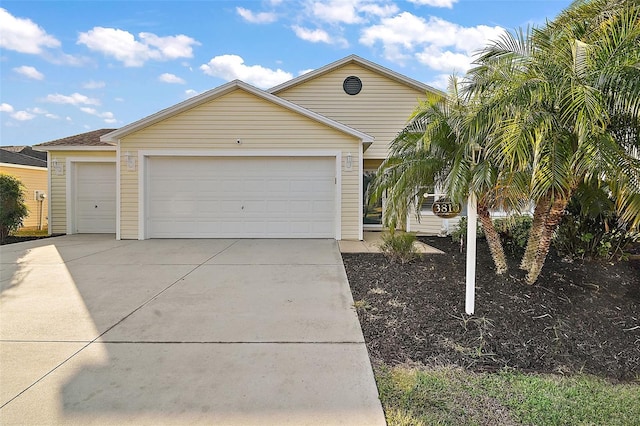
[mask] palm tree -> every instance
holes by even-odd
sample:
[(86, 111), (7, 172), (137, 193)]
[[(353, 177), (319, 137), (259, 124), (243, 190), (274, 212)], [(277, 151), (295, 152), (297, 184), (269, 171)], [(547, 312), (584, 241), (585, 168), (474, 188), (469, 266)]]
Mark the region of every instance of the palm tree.
[(478, 213), (496, 268), (496, 273), (501, 274), (508, 269), (500, 237), (491, 220), (490, 209), (499, 205), (512, 205), (504, 195), (509, 194), (507, 183), (485, 156), (474, 162), (474, 151), (482, 147), (488, 132), (488, 126), (483, 120), (483, 111), (474, 99), (465, 99), (459, 91), (458, 80), (454, 76), (450, 80), (449, 91), (444, 97), (428, 93), (426, 101), (420, 103), (411, 117), (411, 123), (391, 142), (391, 154), (380, 166), (371, 187), (370, 200), (373, 204), (387, 193), (385, 208), (385, 224), (392, 229), (403, 225), (412, 204), (419, 213), (427, 187), (442, 187), (453, 202), (463, 203), (471, 190), (478, 196)]
[(575, 2), (555, 20), (539, 30), (507, 35), (484, 50), (477, 62), (479, 66), (470, 72), (469, 91), (488, 100), (494, 115), (493, 121), (496, 125), (487, 149), (492, 158), (500, 159), (499, 165), (503, 173), (520, 173), (528, 170), (530, 174), (530, 195), (535, 204), (534, 220), (525, 255), (521, 266), (528, 271), (527, 282), (534, 283), (542, 269), (556, 228), (569, 201), (582, 181), (596, 178), (615, 184), (619, 216), (637, 226), (640, 221), (640, 164), (631, 151), (638, 148), (640, 100), (640, 9), (636, 3), (617, 0), (581, 0)]

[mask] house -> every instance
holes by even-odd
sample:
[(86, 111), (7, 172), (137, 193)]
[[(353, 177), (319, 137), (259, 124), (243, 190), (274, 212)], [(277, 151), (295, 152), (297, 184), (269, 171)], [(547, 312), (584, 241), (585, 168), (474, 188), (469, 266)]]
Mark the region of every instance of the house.
[[(427, 92), (435, 89), (362, 58), (352, 55), (265, 91), (238, 80), (230, 82), (116, 130), (104, 129), (37, 145), (49, 153), (51, 231), (58, 233), (115, 233), (118, 239), (176, 238), (311, 238), (362, 239), (364, 228), (381, 228), (381, 209), (368, 209), (363, 223), (365, 186), (370, 176), (387, 156), (389, 143), (405, 125), (410, 114)], [(443, 221), (429, 213), (419, 223), (412, 217), (408, 226), (410, 231), (440, 233)]]
[(22, 229), (46, 229), (48, 221), (48, 204), (46, 199), (48, 184), (47, 162), (46, 160), (47, 156), (46, 152), (38, 151), (34, 150), (30, 147), (22, 146), (5, 146), (0, 149), (0, 173), (7, 174), (15, 177), (21, 181), (24, 186), (24, 199), (29, 211), (29, 215), (24, 219)]

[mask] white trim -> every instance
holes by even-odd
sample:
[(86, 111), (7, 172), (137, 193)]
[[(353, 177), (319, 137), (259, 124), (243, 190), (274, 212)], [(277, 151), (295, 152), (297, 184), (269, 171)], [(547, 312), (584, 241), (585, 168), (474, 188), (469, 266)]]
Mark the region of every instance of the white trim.
[(48, 167), (33, 166), (16, 164), (10, 163), (0, 163), (0, 167), (11, 167), (23, 169), (34, 170), (42, 171), (46, 171)]
[(116, 152), (116, 240), (121, 240), (121, 176), (121, 149), (120, 144), (118, 142)]
[(338, 150), (205, 150), (138, 150), (138, 240), (147, 240), (145, 213), (147, 201), (147, 189), (149, 178), (148, 166), (147, 162), (150, 157), (172, 156), (179, 157), (335, 157), (335, 178), (336, 182), (334, 223), (336, 240), (341, 240), (342, 218), (341, 204), (342, 194), (342, 152)]
[[(88, 157), (67, 157), (65, 166), (66, 184), (66, 234), (70, 235), (76, 233), (73, 225), (75, 224), (75, 213), (76, 205), (75, 201), (76, 171), (75, 169), (76, 163), (116, 163), (116, 158)], [(118, 175), (117, 170), (116, 171), (116, 180)]]
[(48, 231), (48, 235), (52, 236), (52, 198), (51, 194), (52, 186), (52, 175), (51, 164), (52, 158), (51, 154), (47, 153), (47, 175), (48, 197), (47, 201), (48, 203), (48, 214), (47, 221)]
[(59, 146), (45, 147), (47, 146), (42, 147), (38, 146), (38, 149), (44, 151), (107, 151), (111, 152), (112, 151), (116, 151), (117, 147), (114, 145), (105, 146), (107, 145), (99, 146), (84, 146), (80, 145), (76, 146), (72, 145), (66, 145), (64, 146)]
[(359, 190), (359, 194), (358, 196), (359, 200), (358, 211), (358, 238), (361, 242), (364, 238), (363, 234), (364, 232), (363, 216), (364, 212), (363, 207), (364, 200), (363, 187), (364, 171), (363, 146), (364, 145), (360, 144), (359, 149), (359, 172), (360, 176), (358, 186)]
[(373, 142), (373, 137), (358, 130), (336, 121), (267, 92), (261, 90), (239, 80), (235, 80), (196, 96), (123, 127), (100, 137), (101, 142), (114, 142), (128, 135), (165, 119), (239, 89), (243, 90), (260, 98), (295, 112), (308, 118), (321, 123), (357, 138), (364, 142)]

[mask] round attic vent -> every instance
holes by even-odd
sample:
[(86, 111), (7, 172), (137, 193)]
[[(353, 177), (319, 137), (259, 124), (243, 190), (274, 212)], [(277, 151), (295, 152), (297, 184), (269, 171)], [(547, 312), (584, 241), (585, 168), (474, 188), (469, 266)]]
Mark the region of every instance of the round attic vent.
[(350, 95), (357, 95), (361, 91), (362, 87), (362, 81), (358, 77), (354, 76), (349, 76), (344, 80), (343, 85), (344, 92)]

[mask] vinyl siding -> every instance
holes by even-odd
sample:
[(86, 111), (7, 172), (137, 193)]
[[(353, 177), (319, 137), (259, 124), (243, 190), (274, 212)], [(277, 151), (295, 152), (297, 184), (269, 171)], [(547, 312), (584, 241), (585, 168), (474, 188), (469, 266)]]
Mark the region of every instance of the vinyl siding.
[(444, 235), (449, 234), (454, 230), (460, 219), (460, 216), (448, 219), (443, 219), (430, 213), (421, 214), (419, 220), (415, 213), (411, 213), (409, 219), (408, 228), (410, 232), (414, 232), (420, 235)]
[(68, 176), (68, 172), (66, 164), (67, 158), (102, 158), (111, 161), (115, 158), (115, 152), (111, 151), (53, 151), (49, 153), (49, 159), (55, 159), (63, 166), (63, 171), (62, 175), (55, 175), (50, 169), (51, 177), (51, 183), (50, 194), (47, 195), (51, 197), (51, 212), (49, 220), (50, 228), (49, 233), (67, 233), (66, 195), (66, 184)]
[(361, 172), (358, 167), (358, 139), (251, 94), (241, 88), (220, 97), (168, 118), (124, 137), (120, 142), (121, 162), (121, 239), (138, 239), (138, 170), (129, 171), (123, 158), (126, 152), (137, 157), (139, 150), (185, 150), (202, 151), (239, 150), (248, 152), (257, 150), (308, 151), (341, 151), (344, 159), (349, 152), (353, 158), (353, 167), (351, 171), (342, 170), (341, 207), (341, 230), (343, 239), (357, 239), (359, 228), (359, 184)]
[(29, 211), (29, 215), (23, 220), (23, 228), (33, 228), (37, 229), (40, 223), (40, 216), (42, 216), (42, 229), (46, 229), (47, 225), (48, 209), (48, 202), (46, 199), (42, 202), (36, 200), (34, 193), (37, 190), (44, 191), (49, 197), (47, 186), (47, 169), (36, 167), (24, 167), (8, 165), (0, 165), (0, 173), (7, 174), (15, 177), (21, 181), (24, 186), (24, 199)]
[[(342, 67), (295, 86), (274, 94), (375, 137), (375, 142), (364, 152), (364, 159), (383, 159), (387, 157), (389, 144), (404, 127), (410, 115), (418, 105), (418, 99), (425, 99), (425, 93), (351, 62)], [(363, 87), (359, 94), (352, 96), (345, 93), (342, 86), (345, 78), (354, 75), (361, 79)]]

